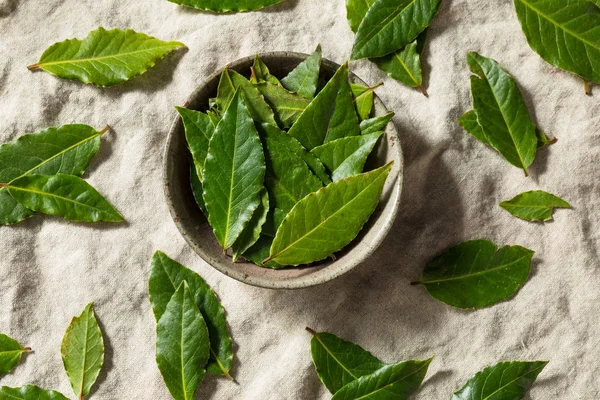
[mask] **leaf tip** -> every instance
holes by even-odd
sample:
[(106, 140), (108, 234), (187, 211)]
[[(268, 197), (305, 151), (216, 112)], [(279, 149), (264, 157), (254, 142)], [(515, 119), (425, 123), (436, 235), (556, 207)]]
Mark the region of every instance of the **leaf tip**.
[(425, 88), (421, 85), (417, 86), (417, 89), (427, 98), (429, 97), (427, 92)]
[(592, 96), (592, 92), (590, 82), (584, 80), (584, 91), (587, 96)]

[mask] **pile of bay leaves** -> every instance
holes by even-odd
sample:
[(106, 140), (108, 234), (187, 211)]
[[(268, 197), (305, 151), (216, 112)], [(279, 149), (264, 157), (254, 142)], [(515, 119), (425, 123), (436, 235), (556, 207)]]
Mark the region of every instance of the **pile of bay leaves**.
[(210, 109), (203, 112), (178, 107), (184, 125), (187, 142), (192, 156), (191, 183), (196, 200), (209, 222), (220, 245), (225, 249), (232, 249), (234, 261), (241, 257), (263, 266), (274, 268), (307, 264), (325, 259), (349, 244), (357, 235), (376, 208), (392, 163), (368, 172), (362, 172), (366, 161), (394, 113), (372, 118), (374, 88), (349, 83), (347, 64), (341, 66), (326, 84), (320, 86), (321, 64), (321, 47), (280, 80), (270, 73), (266, 64), (257, 56), (251, 69), (250, 79), (226, 67), (221, 76), (216, 97), (210, 100)]

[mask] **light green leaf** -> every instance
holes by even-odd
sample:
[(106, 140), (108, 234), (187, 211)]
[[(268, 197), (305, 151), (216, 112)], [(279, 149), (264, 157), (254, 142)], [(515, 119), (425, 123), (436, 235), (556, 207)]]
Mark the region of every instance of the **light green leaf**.
[(479, 372), (468, 381), (463, 388), (455, 393), (450, 400), (470, 400), (474, 399), (487, 400), (517, 400), (524, 399), (527, 393), (537, 378), (548, 362), (544, 361), (527, 362), (517, 361), (511, 361), (507, 362), (502, 362), (486, 368)]
[(324, 259), (343, 248), (354, 239), (377, 206), (387, 177), (394, 163), (390, 163), (382, 167), (372, 171), (354, 176), (335, 182), (300, 200), (286, 216), (280, 226), (272, 245), (269, 259), (264, 262), (272, 260), (282, 265), (294, 265), (307, 264)]
[(97, 379), (104, 362), (104, 340), (93, 310), (93, 303), (89, 303), (85, 308), (79, 317), (74, 317), (63, 338), (61, 346), (61, 354), (65, 370), (75, 394), (80, 399), (88, 395), (92, 387)]
[(394, 112), (388, 112), (387, 114), (362, 121), (360, 124), (360, 130), (362, 135), (372, 134), (380, 131), (384, 131), (386, 126), (392, 119), (395, 114)]
[(351, 30), (356, 33), (366, 14), (375, 1), (376, 0), (346, 0), (346, 5), (347, 17)]
[(57, 391), (51, 390), (45, 390), (33, 385), (26, 385), (18, 388), (12, 388), (4, 386), (0, 388), (0, 400), (69, 400), (69, 399)]
[(319, 158), (331, 173), (332, 180), (336, 181), (362, 172), (367, 158), (373, 149), (377, 141), (384, 132), (378, 132), (372, 134), (355, 136), (339, 139), (326, 143), (311, 150), (311, 153)]
[(272, 109), (274, 113), (275, 119), (280, 127), (285, 128), (290, 128), (296, 121), (304, 111), (309, 104), (309, 100), (295, 93), (290, 92), (280, 86), (267, 82), (266, 82), (255, 85), (259, 92), (263, 95), (266, 102)]
[(433, 297), (451, 306), (463, 309), (473, 309), (487, 307), (506, 299), (515, 294), (528, 278), (531, 266), (531, 262), (534, 252), (521, 246), (504, 246), (499, 251), (495, 244), (486, 240), (472, 240), (456, 245), (431, 261), (425, 268), (421, 281), (414, 284), (422, 284)]
[(223, 248), (228, 248), (233, 245), (250, 220), (254, 212), (260, 203), (259, 194), (262, 190), (265, 171), (265, 164), (262, 146), (256, 129), (240, 90), (237, 90), (230, 106), (225, 113), (210, 141), (208, 153), (203, 172), (204, 199), (208, 213), (208, 218), (217, 239)]
[(420, 386), (427, 372), (429, 365), (433, 358), (426, 360), (412, 360), (384, 366), (372, 374), (363, 376), (354, 381), (349, 383), (337, 392), (331, 400), (407, 400)]
[(267, 82), (281, 87), (281, 82), (274, 76), (270, 72), (268, 67), (262, 60), (257, 53), (252, 68), (252, 73), (250, 81), (253, 84), (257, 84)]
[(244, 229), (236, 241), (232, 246), (233, 254), (233, 260), (234, 262), (259, 239), (261, 233), (264, 225), (267, 219), (267, 215), (269, 211), (269, 195), (266, 189), (264, 190), (261, 196), (261, 202), (254, 212), (248, 224)]
[(210, 348), (209, 331), (185, 280), (172, 296), (164, 312), (157, 323), (156, 356), (156, 361), (165, 383), (169, 391), (175, 400), (193, 400), (196, 391), (206, 372), (205, 367), (208, 361)]
[(208, 151), (209, 142), (215, 130), (215, 125), (209, 115), (198, 111), (192, 110), (182, 107), (175, 107), (181, 116), (184, 126), (186, 139), (199, 179), (202, 177), (201, 173)]
[(321, 46), (319, 44), (315, 51), (286, 76), (282, 81), (283, 86), (290, 91), (295, 92), (308, 99), (313, 99), (316, 93), (319, 79), (322, 56)]
[(351, 87), (353, 94), (355, 106), (360, 121), (365, 120), (369, 118), (373, 107), (374, 90), (384, 84), (380, 83), (372, 87), (368, 87), (358, 84), (351, 84)]
[(3, 334), (0, 334), (0, 374), (4, 374), (8, 373), (15, 368), (20, 361), (23, 353), (32, 350), (28, 347), (24, 348), (15, 340)]
[(467, 59), (471, 70), (475, 75), (471, 76), (471, 87), (474, 108), (477, 116), (477, 120), (481, 126), (488, 143), (503, 155), (505, 159), (513, 165), (523, 169), (527, 175), (527, 169), (532, 163), (535, 157), (537, 146), (536, 128), (529, 114), (521, 93), (515, 81), (497, 62), (473, 52), (468, 52)]
[(84, 40), (71, 39), (56, 43), (49, 47), (43, 54), (38, 63), (27, 67), (31, 70), (41, 69), (62, 78), (79, 80), (85, 83), (89, 83), (99, 86), (109, 86), (121, 83), (143, 73), (153, 66), (156, 61), (172, 51), (185, 45), (179, 42), (165, 42), (142, 33), (138, 33), (130, 29), (124, 30), (117, 29), (107, 30), (101, 27), (91, 32)]
[(216, 295), (205, 281), (196, 273), (171, 259), (163, 252), (157, 251), (153, 256), (149, 281), (149, 297), (155, 317), (157, 321), (162, 317), (172, 296), (183, 281), (186, 281), (195, 300), (196, 305), (202, 314), (209, 331), (210, 343), (210, 359), (206, 370), (213, 374), (229, 376), (233, 358), (232, 339), (228, 329), (225, 312)]
[(199, 178), (197, 174), (197, 170), (194, 165), (190, 165), (190, 184), (192, 191), (193, 196), (198, 206), (204, 214), (205, 216), (208, 215), (204, 201), (203, 196), (203, 188)]
[(123, 222), (123, 217), (106, 199), (84, 180), (76, 176), (64, 174), (50, 175), (34, 175), (30, 174), (12, 181), (7, 187), (9, 194), (17, 201), (25, 207), (31, 210), (47, 214), (61, 216), (68, 220), (79, 222), (97, 222), (101, 221), (112, 222)]
[(362, 376), (371, 374), (383, 367), (385, 365), (369, 352), (357, 345), (346, 341), (330, 333), (324, 332), (316, 332), (308, 328), (307, 329), (313, 336), (311, 343), (311, 353), (313, 362), (317, 373), (320, 379), (330, 392), (334, 394), (346, 385)]
[(333, 77), (306, 108), (295, 124), (291, 128), (288, 133), (299, 141), (305, 147), (309, 150), (324, 143), (347, 136), (355, 136), (360, 134), (358, 119), (354, 107), (352, 93), (348, 79), (348, 67), (347, 62), (337, 71)]
[(556, 196), (546, 192), (538, 190), (522, 193), (510, 200), (501, 202), (500, 206), (515, 216), (530, 221), (548, 221), (552, 220), (552, 213), (555, 208), (571, 208), (570, 204)]
[(530, 46), (536, 52), (547, 62), (561, 69), (574, 73), (586, 81), (600, 82), (600, 3), (581, 0), (558, 1), (554, 0), (514, 0), (515, 8), (523, 30)]
[[(87, 125), (78, 124), (51, 128), (35, 133), (22, 136), (14, 142), (0, 145), (0, 183), (9, 183), (18, 178), (31, 174), (40, 174), (51, 175), (62, 173), (81, 176), (88, 167), (91, 160), (98, 151), (100, 144), (100, 137), (108, 128), (98, 131)], [(34, 215), (34, 212), (22, 206), (9, 195), (6, 188), (0, 188), (0, 224), (5, 225), (19, 222), (28, 217)]]
[(358, 29), (351, 55), (351, 60), (366, 58), (382, 57), (401, 49), (416, 39), (418, 35), (429, 26), (438, 10), (441, 0), (376, 0), (370, 8)]
[(168, 0), (177, 4), (194, 8), (219, 13), (236, 12), (255, 11), (276, 4), (280, 3), (284, 0)]

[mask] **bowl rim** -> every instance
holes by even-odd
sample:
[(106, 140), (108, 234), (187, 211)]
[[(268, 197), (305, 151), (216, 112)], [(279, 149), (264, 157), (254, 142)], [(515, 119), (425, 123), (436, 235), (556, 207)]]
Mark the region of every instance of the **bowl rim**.
[[(168, 155), (175, 137), (179, 130), (178, 128), (180, 117), (177, 113), (170, 127), (165, 143), (162, 169), (163, 177), (163, 191), (171, 217), (179, 232), (186, 242), (208, 265), (227, 276), (247, 284), (258, 287), (272, 289), (298, 289), (311, 287), (328, 282), (352, 270), (369, 258), (380, 246), (389, 233), (397, 218), (399, 209), (404, 182), (404, 159), (402, 149), (402, 144), (398, 135), (398, 131), (392, 119), (392, 131), (396, 138), (395, 151), (399, 161), (398, 172), (395, 176), (396, 181), (392, 187), (391, 193), (397, 189), (398, 193), (391, 210), (390, 216), (382, 224), (372, 246), (368, 247), (363, 253), (349, 261), (343, 268), (334, 268), (335, 262), (325, 268), (331, 271), (318, 277), (307, 275), (285, 280), (275, 280), (260, 276), (250, 276), (235, 268), (235, 262), (228, 266), (224, 266), (203, 248), (190, 239), (190, 232), (180, 219), (170, 192), (172, 188), (169, 182), (169, 164)], [(253, 61), (256, 55), (262, 58), (273, 58), (277, 57), (305, 59), (310, 54), (288, 51), (271, 51), (240, 58), (227, 64), (226, 67), (232, 67)], [(182, 107), (185, 107), (198, 97), (208, 83), (220, 77), (225, 67), (215, 71), (202, 81), (187, 98)], [(322, 64), (337, 70), (341, 65), (323, 57)], [(349, 70), (349, 77), (350, 81), (369, 86), (360, 78)], [(390, 111), (376, 93), (374, 93), (374, 102), (380, 104), (385, 110)]]

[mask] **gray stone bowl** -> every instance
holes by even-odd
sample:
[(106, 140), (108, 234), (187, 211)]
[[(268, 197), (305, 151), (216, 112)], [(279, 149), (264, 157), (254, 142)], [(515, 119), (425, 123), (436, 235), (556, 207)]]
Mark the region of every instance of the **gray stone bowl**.
[[(356, 239), (340, 252), (336, 253), (336, 260), (331, 259), (306, 266), (276, 270), (260, 267), (242, 260), (233, 264), (231, 257), (223, 253), (206, 219), (196, 204), (190, 186), (190, 155), (186, 145), (183, 124), (178, 114), (174, 120), (167, 139), (163, 162), (164, 186), (167, 203), (174, 222), (187, 243), (210, 265), (226, 275), (245, 283), (256, 286), (277, 289), (290, 289), (314, 286), (331, 280), (349, 271), (367, 259), (381, 243), (392, 226), (398, 211), (403, 178), (403, 159), (400, 143), (393, 123), (388, 124), (386, 135), (381, 138), (367, 162), (365, 170), (370, 170), (384, 165), (390, 161), (394, 161), (393, 168), (387, 180), (379, 205)], [(287, 52), (271, 52), (259, 55), (269, 68), (272, 74), (280, 78), (284, 77), (298, 64), (306, 58), (306, 54)], [(186, 102), (184, 107), (205, 111), (208, 107), (208, 99), (216, 95), (220, 75), (222, 71), (217, 71), (195, 90)], [(231, 68), (248, 77), (254, 56), (240, 59), (230, 64)], [(320, 78), (329, 80), (340, 66), (328, 60), (323, 60)], [(374, 116), (382, 115), (389, 112), (379, 98), (375, 95)], [(366, 84), (350, 72), (350, 80), (355, 83)]]

